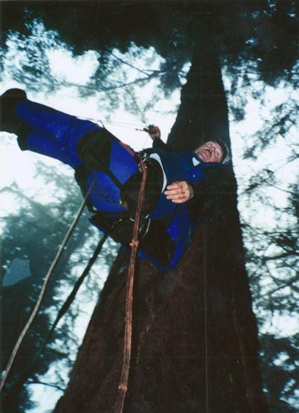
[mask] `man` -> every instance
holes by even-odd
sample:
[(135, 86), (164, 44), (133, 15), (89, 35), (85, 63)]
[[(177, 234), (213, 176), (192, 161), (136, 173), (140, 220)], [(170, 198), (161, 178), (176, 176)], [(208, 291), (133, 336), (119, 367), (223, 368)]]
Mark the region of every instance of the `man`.
[(229, 149), (220, 141), (209, 141), (194, 150), (176, 153), (170, 151), (168, 146), (161, 141), (159, 128), (152, 126), (148, 131), (153, 140), (153, 148), (145, 150), (141, 155), (135, 153), (105, 129), (87, 120), (83, 120), (28, 100), (25, 92), (19, 89), (10, 89), (1, 96), (2, 117), (1, 122), (1, 129), (18, 135), (18, 145), (23, 150), (29, 150), (55, 158), (71, 166), (75, 171), (75, 178), (84, 194), (93, 182), (93, 186), (88, 198), (88, 207), (95, 214), (90, 221), (101, 230), (110, 234), (116, 241), (126, 245), (130, 242), (134, 217), (141, 179), (141, 173), (138, 166), (142, 155), (147, 166), (148, 174), (143, 205), (143, 217), (139, 255), (152, 261), (159, 269), (168, 270), (175, 266), (187, 248), (192, 233), (200, 220), (212, 220), (218, 215), (217, 208), (223, 204), (223, 200), (219, 201), (219, 186), (215, 185), (223, 176), (225, 168), (223, 165), (229, 161)]
[[(194, 153), (200, 158), (202, 162), (209, 163), (215, 163), (220, 164), (227, 163), (229, 159), (228, 154), (228, 149), (222, 141), (209, 141), (194, 150)], [(170, 184), (165, 191), (166, 198), (176, 203), (184, 203), (188, 201), (193, 198), (194, 194), (194, 190), (192, 186), (185, 181), (178, 181)], [(169, 150), (168, 146), (160, 140), (160, 129), (156, 126), (152, 125), (148, 131), (150, 136), (154, 142), (154, 147), (159, 147), (163, 149)]]

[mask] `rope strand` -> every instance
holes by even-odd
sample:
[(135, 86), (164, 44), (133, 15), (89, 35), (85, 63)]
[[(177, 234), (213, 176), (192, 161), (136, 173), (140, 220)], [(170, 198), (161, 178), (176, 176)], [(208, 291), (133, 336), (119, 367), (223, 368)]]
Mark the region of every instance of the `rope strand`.
[(96, 260), (101, 251), (104, 244), (108, 237), (108, 233), (105, 233), (99, 242), (93, 254), (84, 270), (81, 275), (76, 282), (71, 292), (60, 309), (53, 324), (52, 324), (51, 328), (30, 363), (25, 369), (16, 382), (10, 390), (7, 396), (8, 398), (13, 397), (14, 392), (16, 388), (20, 388), (23, 384), (26, 379), (34, 370), (37, 362), (40, 356), (43, 352), (50, 338), (59, 322), (68, 310), (70, 306), (74, 300), (78, 291), (85, 279)]
[(56, 267), (66, 245), (70, 238), (72, 233), (76, 226), (85, 207), (88, 196), (90, 193), (95, 182), (93, 181), (76, 215), (74, 220), (66, 234), (64, 239), (49, 269), (47, 273), (35, 306), (28, 320), (17, 341), (7, 365), (4, 371), (4, 374), (0, 384), (0, 392), (1, 392), (16, 356), (20, 346), (28, 330), (31, 326), (40, 308), (50, 278), (53, 272)]
[(126, 305), (125, 328), (123, 358), (122, 371), (119, 386), (119, 391), (116, 403), (114, 407), (114, 413), (123, 413), (125, 399), (128, 388), (128, 382), (130, 369), (132, 346), (132, 329), (133, 309), (132, 311), (133, 303), (133, 296), (134, 278), (136, 258), (138, 246), (139, 228), (140, 226), (141, 210), (147, 175), (146, 165), (141, 161), (140, 164), (142, 171), (142, 179), (140, 187), (133, 231), (133, 235), (131, 243), (131, 251), (128, 271), (127, 275), (126, 296)]

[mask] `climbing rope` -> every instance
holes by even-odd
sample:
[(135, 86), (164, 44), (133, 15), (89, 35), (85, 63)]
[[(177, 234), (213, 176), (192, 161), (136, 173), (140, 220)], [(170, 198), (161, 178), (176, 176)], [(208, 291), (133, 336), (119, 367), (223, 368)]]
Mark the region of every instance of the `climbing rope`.
[(16, 356), (20, 346), (28, 330), (31, 326), (40, 308), (50, 278), (53, 272), (56, 267), (61, 256), (72, 234), (81, 216), (87, 201), (87, 199), (94, 185), (95, 181), (93, 181), (90, 186), (78, 211), (69, 229), (66, 234), (64, 239), (49, 269), (47, 273), (35, 306), (26, 324), (19, 337), (13, 350), (10, 358), (4, 372), (2, 379), (0, 383), (0, 392), (1, 392)]
[(126, 291), (125, 331), (124, 338), (123, 358), (121, 376), (118, 388), (119, 390), (117, 399), (114, 408), (114, 413), (122, 413), (123, 411), (125, 399), (128, 387), (128, 382), (130, 369), (132, 346), (132, 330), (133, 308), (133, 297), (134, 279), (136, 258), (139, 241), (139, 231), (142, 205), (147, 175), (147, 171), (146, 166), (142, 160), (139, 163), (142, 173), (142, 179), (140, 187), (134, 223), (132, 240), (130, 244), (131, 248), (130, 258), (127, 276)]
[[(205, 413), (209, 413), (209, 357), (208, 334), (208, 320), (209, 316), (208, 311), (208, 293), (207, 276), (208, 272), (207, 261), (208, 254), (207, 235), (208, 235), (206, 226), (204, 223), (203, 228), (203, 277), (204, 311), (204, 360), (205, 382)], [(204, 141), (205, 140), (204, 125), (203, 102), (200, 106), (200, 113), (201, 135)], [(203, 82), (203, 76), (204, 74), (201, 66), (200, 73), (200, 79), (199, 84), (200, 92), (200, 96), (203, 96), (203, 90), (202, 92)]]
[(208, 289), (207, 282), (207, 274), (208, 270), (207, 265), (207, 258), (208, 254), (207, 243), (207, 229), (204, 223), (202, 235), (203, 241), (203, 291), (204, 297), (203, 301), (204, 305), (204, 348), (205, 370), (205, 413), (209, 413), (209, 370), (208, 361), (209, 357), (208, 338), (208, 297), (207, 293)]
[(121, 128), (133, 130), (143, 132), (148, 132), (145, 126), (141, 126), (140, 124), (136, 124), (127, 122), (122, 122), (109, 120), (105, 120), (105, 122), (102, 120), (98, 118), (84, 117), (79, 116), (81, 115), (76, 115), (77, 118), (91, 121), (97, 124), (101, 124), (101, 126), (105, 129), (106, 129), (105, 124), (107, 124)]
[[(60, 320), (65, 315), (75, 298), (77, 293), (89, 272), (96, 260), (101, 251), (103, 246), (107, 239), (109, 235), (107, 231), (103, 236), (99, 242), (93, 254), (85, 268), (80, 276), (76, 282), (72, 290), (60, 309), (57, 314), (56, 318), (47, 334), (35, 355), (18, 379), (16, 383), (14, 383), (13, 388), (20, 386), (33, 371), (40, 356), (43, 352), (48, 342)], [(10, 397), (11, 389), (10, 389), (7, 397)], [(111, 229), (111, 230), (115, 228), (115, 224)]]

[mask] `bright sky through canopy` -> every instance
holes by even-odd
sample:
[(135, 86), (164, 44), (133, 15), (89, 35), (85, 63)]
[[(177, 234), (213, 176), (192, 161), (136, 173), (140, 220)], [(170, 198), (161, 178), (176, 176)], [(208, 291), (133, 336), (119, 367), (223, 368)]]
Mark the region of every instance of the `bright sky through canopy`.
[[(85, 85), (98, 66), (96, 52), (88, 52), (74, 59), (67, 50), (60, 49), (49, 53), (51, 71), (59, 81), (75, 84), (71, 87), (63, 85), (56, 94), (49, 94), (28, 92), (28, 98), (77, 116), (90, 119), (98, 122), (103, 121), (107, 128), (119, 138), (137, 150), (151, 146), (151, 140), (146, 133), (134, 130), (136, 128), (141, 129), (149, 123), (157, 124), (161, 128), (163, 140), (165, 140), (175, 120), (175, 114), (170, 112), (180, 104), (180, 94), (177, 90), (169, 99), (158, 102), (154, 109), (136, 116), (125, 110), (124, 106), (112, 112), (99, 110), (98, 97), (79, 98), (76, 89), (76, 85)], [(287, 188), (290, 182), (296, 182), (296, 175), (293, 171), (298, 170), (298, 163), (285, 164), (285, 160), (292, 150), (291, 143), (298, 131), (294, 126), (288, 139), (278, 139), (276, 144), (263, 151), (257, 160), (242, 158), (248, 143), (270, 113), (274, 106), (280, 101), (285, 101), (288, 91), (278, 90), (268, 87), (263, 105), (251, 98), (247, 107), (245, 120), (239, 123), (231, 122), (230, 127), (233, 151), (234, 168), (237, 175), (239, 186), (239, 209), (244, 219), (259, 227), (272, 227), (276, 226), (275, 214), (271, 212), (271, 208), (256, 202), (249, 207), (242, 197), (242, 193), (248, 185), (250, 178), (258, 174), (261, 169), (279, 170), (278, 175)], [(42, 177), (36, 176), (35, 162), (41, 161), (56, 168), (62, 174), (74, 174), (71, 169), (54, 160), (28, 152), (21, 152), (13, 135), (1, 133), (1, 198), (1, 218), (11, 213), (16, 213), (20, 205), (16, 203), (14, 195), (2, 189), (17, 184), (29, 196), (42, 203), (47, 204), (55, 197), (55, 186), (45, 185)], [(53, 395), (53, 390), (38, 388), (31, 386), (34, 390), (35, 398), (41, 404), (30, 413), (44, 413), (47, 409), (52, 407), (56, 397), (61, 396), (58, 392)], [(265, 328), (272, 330), (277, 334), (288, 334), (299, 328), (299, 321), (276, 317)], [(155, 87), (158, 81), (153, 79), (148, 86), (140, 88), (138, 97), (142, 103), (155, 98)], [(274, 188), (269, 188), (267, 194), (279, 208), (287, 204), (287, 194)], [(143, 58), (133, 64), (143, 69), (145, 59), (154, 61), (154, 68), (158, 67), (159, 58), (152, 59), (154, 49), (144, 50)], [(16, 84), (9, 77), (9, 73), (5, 73), (4, 79), (1, 85), (1, 93), (11, 87), (24, 87), (20, 84)], [(84, 315), (84, 325), (77, 327), (83, 333), (89, 316)], [(126, 71), (129, 79), (135, 75), (134, 70), (127, 67)], [(230, 82), (227, 77), (225, 83), (229, 93)], [(114, 52), (126, 60), (126, 55)], [(48, 372), (46, 376), (49, 380), (53, 372)], [(271, 288), (271, 281), (269, 285), (265, 285), (266, 290)], [(253, 215), (252, 210), (258, 211)]]

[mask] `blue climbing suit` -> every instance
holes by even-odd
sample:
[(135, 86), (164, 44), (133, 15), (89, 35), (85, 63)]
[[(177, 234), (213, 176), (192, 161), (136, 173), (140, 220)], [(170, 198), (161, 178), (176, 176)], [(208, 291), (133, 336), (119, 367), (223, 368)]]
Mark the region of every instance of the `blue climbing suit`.
[[(99, 126), (87, 120), (82, 120), (43, 105), (24, 99), (16, 106), (15, 112), (18, 118), (21, 122), (31, 127), (32, 131), (27, 135), (25, 143), (22, 147), (23, 150), (30, 150), (59, 160), (75, 169), (83, 163), (77, 152), (77, 145), (81, 138), (89, 132), (93, 131), (102, 130)], [(136, 162), (124, 147), (120, 145), (116, 138), (111, 138), (111, 150), (109, 170), (109, 174), (92, 170), (87, 180), (87, 187), (89, 187), (93, 179), (95, 183), (88, 199), (95, 209), (99, 210), (114, 216), (119, 216), (127, 210), (120, 204), (120, 188), (114, 184), (116, 180), (121, 185), (134, 174), (138, 173), (138, 166)]]
[[(82, 161), (78, 155), (77, 149), (80, 139), (90, 132), (103, 130), (99, 126), (87, 120), (82, 120), (40, 104), (24, 99), (15, 107), (15, 115), (21, 123), (29, 126), (31, 130), (22, 144), (21, 149), (27, 149), (59, 160), (75, 169), (82, 165)], [(127, 212), (120, 200), (120, 188), (127, 180), (139, 171), (136, 159), (120, 144), (118, 139), (111, 135), (111, 147), (108, 172), (91, 171), (86, 181), (86, 191), (94, 180), (95, 184), (89, 196), (89, 201), (96, 210), (100, 211), (110, 217), (122, 217)], [(162, 191), (155, 209), (149, 214), (149, 218), (154, 221), (160, 220), (166, 222), (166, 230), (172, 241), (173, 247), (172, 255), (167, 263), (163, 265), (154, 257), (140, 250), (139, 256), (149, 259), (159, 268), (163, 270), (170, 270), (176, 265), (186, 250), (191, 238), (191, 235), (199, 221), (192, 218), (188, 212), (188, 204), (175, 204), (166, 198)], [(163, 167), (166, 184), (179, 180), (184, 180), (197, 183), (204, 179), (205, 168), (210, 166), (204, 163), (192, 152), (171, 153), (162, 149), (150, 149), (148, 154), (151, 158), (154, 153), (158, 156)]]

